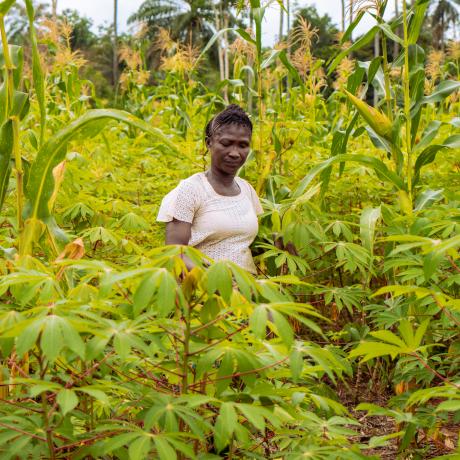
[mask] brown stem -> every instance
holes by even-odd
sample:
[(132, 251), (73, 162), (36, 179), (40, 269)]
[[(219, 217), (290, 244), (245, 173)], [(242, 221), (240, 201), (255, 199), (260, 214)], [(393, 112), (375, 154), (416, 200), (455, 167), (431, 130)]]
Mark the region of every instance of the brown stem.
[(34, 434), (30, 433), (19, 428), (0, 422), (0, 426), (17, 432), (31, 437), (35, 439), (39, 440), (43, 442), (47, 442), (47, 439)]
[(82, 440), (69, 444), (61, 446), (56, 448), (56, 451), (60, 451), (74, 448), (75, 447), (79, 447), (83, 445), (86, 445), (103, 438), (111, 436), (115, 434), (119, 433), (119, 431), (112, 431), (114, 432), (105, 433), (95, 436), (86, 440)]
[(456, 271), (460, 273), (460, 267), (457, 265), (456, 264), (451, 256), (449, 256), (447, 257), (451, 265)]
[(440, 379), (447, 384), (448, 384), (460, 390), (460, 385), (458, 385), (452, 382), (447, 378), (442, 375), (430, 366), (429, 365), (423, 358), (416, 353), (414, 352), (409, 355), (414, 357), (422, 364), (424, 368), (431, 372)]
[(195, 335), (198, 332), (209, 327), (218, 322), (224, 319), (230, 315), (230, 313), (227, 313), (220, 315), (213, 320), (203, 325), (198, 327), (191, 332), (191, 335)]
[(290, 358), (288, 356), (274, 363), (255, 369), (247, 371), (240, 372), (225, 376), (218, 377), (214, 379), (210, 379), (206, 381), (201, 380), (188, 386), (191, 387), (202, 385), (204, 383), (211, 383), (227, 379), (234, 378), (242, 376), (249, 375), (263, 371), (276, 366), (284, 362)]
[(233, 332), (229, 334), (223, 338), (196, 351), (191, 353), (188, 353), (188, 356), (192, 356), (198, 354), (199, 354), (216, 345), (226, 340), (241, 331), (247, 327), (247, 325), (244, 325), (239, 328)]
[(444, 305), (441, 304), (439, 300), (434, 293), (432, 296), (436, 304), (440, 309), (440, 310), (444, 312), (449, 319), (459, 326), (460, 326), (460, 322), (446, 309)]
[(18, 407), (24, 410), (29, 410), (33, 412), (40, 413), (42, 413), (42, 410), (33, 408), (25, 407), (22, 405), (16, 402), (10, 401), (6, 399), (0, 398), (0, 401), (3, 403)]

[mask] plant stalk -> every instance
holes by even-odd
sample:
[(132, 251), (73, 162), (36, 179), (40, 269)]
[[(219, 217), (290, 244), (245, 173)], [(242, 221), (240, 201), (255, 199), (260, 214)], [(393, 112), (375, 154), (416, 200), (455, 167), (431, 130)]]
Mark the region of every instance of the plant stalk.
[(11, 59), (7, 38), (4, 19), (4, 15), (0, 13), (0, 34), (2, 42), (3, 53), (4, 57), (6, 74), (6, 89), (7, 95), (5, 112), (8, 116), (13, 106), (14, 94), (14, 85), (13, 74), (14, 66)]
[[(19, 232), (22, 232), (23, 228), (22, 212), (23, 204), (23, 177), (24, 173), (22, 165), (22, 160), (19, 148), (19, 120), (17, 116), (11, 116), (13, 131), (13, 155), (15, 162), (15, 168), (17, 188), (17, 217)], [(4, 15), (0, 15), (0, 32), (5, 63), (5, 67), (7, 76), (6, 79), (7, 93), (6, 108), (5, 112), (7, 116), (12, 112), (14, 101), (14, 78), (13, 74), (14, 66), (10, 55), (5, 26)]]
[(404, 106), (404, 110), (406, 125), (406, 140), (407, 162), (407, 167), (406, 174), (407, 178), (408, 196), (411, 207), (412, 205), (412, 158), (411, 135), (411, 126), (410, 103), (410, 80), (409, 57), (408, 27), (407, 12), (407, 6), (405, 1), (403, 1), (403, 22), (404, 44), (404, 69), (403, 76)]

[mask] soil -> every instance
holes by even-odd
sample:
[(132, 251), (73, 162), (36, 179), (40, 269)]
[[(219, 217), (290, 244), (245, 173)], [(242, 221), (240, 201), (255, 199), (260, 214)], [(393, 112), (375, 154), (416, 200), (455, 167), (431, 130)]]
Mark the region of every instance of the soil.
[[(338, 389), (340, 400), (349, 410), (352, 415), (361, 425), (358, 429), (358, 435), (351, 440), (365, 445), (373, 436), (380, 436), (389, 435), (398, 431), (393, 419), (386, 416), (366, 416), (365, 412), (353, 410), (357, 405), (366, 402), (386, 407), (389, 400), (395, 394), (389, 389), (376, 386), (369, 388), (367, 384), (370, 379), (364, 378), (357, 389), (352, 381), (348, 387), (344, 386)], [(404, 453), (400, 453), (398, 447), (399, 438), (390, 439), (385, 446), (370, 449), (365, 452), (370, 457), (375, 456), (382, 460), (400, 460), (431, 459), (436, 457), (455, 453), (459, 440), (460, 424), (450, 423), (441, 428), (436, 440), (421, 429), (416, 436), (416, 443)], [(460, 453), (458, 459), (460, 460)]]

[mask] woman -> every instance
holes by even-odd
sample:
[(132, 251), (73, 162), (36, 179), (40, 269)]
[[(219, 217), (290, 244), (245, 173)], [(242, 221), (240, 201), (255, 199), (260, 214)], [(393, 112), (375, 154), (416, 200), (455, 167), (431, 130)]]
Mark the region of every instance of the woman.
[[(156, 221), (166, 222), (166, 244), (192, 245), (214, 260), (228, 259), (254, 274), (256, 270), (249, 247), (258, 232), (258, 224), (257, 215), (263, 212), (255, 190), (248, 182), (236, 176), (239, 169), (245, 162), (249, 153), (252, 134), (252, 124), (246, 113), (236, 105), (232, 104), (213, 118), (206, 127), (206, 144), (211, 157), (211, 166), (208, 171), (195, 174), (184, 180), (163, 199)], [(192, 260), (183, 258), (189, 271), (193, 266)]]

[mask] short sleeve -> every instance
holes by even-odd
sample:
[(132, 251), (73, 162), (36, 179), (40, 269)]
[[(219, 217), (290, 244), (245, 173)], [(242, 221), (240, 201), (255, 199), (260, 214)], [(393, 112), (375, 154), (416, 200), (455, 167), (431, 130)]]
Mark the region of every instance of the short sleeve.
[(157, 220), (159, 222), (170, 222), (175, 219), (185, 222), (192, 223), (196, 212), (200, 205), (201, 200), (199, 191), (196, 185), (190, 181), (186, 180), (181, 182), (178, 186), (166, 195), (163, 199), (158, 213)]
[(254, 210), (257, 216), (263, 213), (263, 209), (260, 202), (259, 198), (255, 190), (249, 182), (245, 181), (244, 182), (247, 187), (250, 198), (253, 205)]

